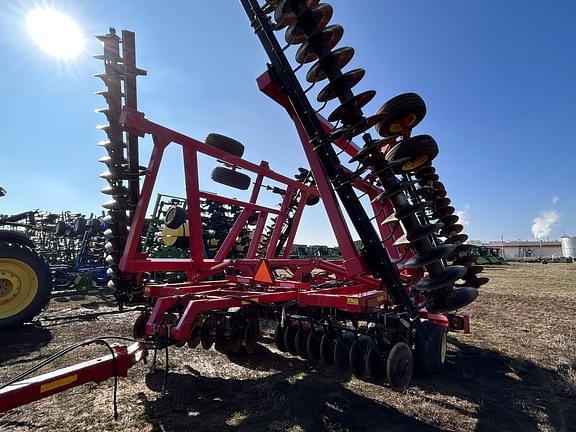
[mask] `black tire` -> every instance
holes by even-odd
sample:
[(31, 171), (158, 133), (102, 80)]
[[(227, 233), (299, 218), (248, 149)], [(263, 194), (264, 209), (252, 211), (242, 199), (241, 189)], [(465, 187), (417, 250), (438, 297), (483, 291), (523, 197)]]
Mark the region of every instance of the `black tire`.
[(312, 196), (308, 196), (306, 200), (306, 205), (309, 206), (313, 206), (319, 203), (320, 201), (320, 196), (316, 195), (310, 195)]
[(424, 101), (417, 93), (406, 93), (397, 96), (386, 102), (379, 110), (377, 114), (384, 114), (383, 119), (376, 125), (376, 129), (379, 134), (384, 137), (395, 136), (401, 134), (402, 130), (400, 122), (404, 121), (409, 129), (414, 128), (424, 117), (426, 113), (426, 106)]
[(251, 183), (251, 178), (247, 175), (227, 168), (221, 167), (217, 167), (212, 170), (211, 176), (212, 180), (218, 183), (222, 184), (238, 189), (243, 190), (247, 190)]
[(406, 158), (411, 159), (394, 168), (396, 173), (414, 171), (427, 164), (433, 160), (438, 154), (438, 146), (434, 139), (428, 135), (418, 135), (406, 139), (395, 145), (385, 156), (386, 160), (391, 161)]
[(417, 329), (415, 343), (415, 348), (414, 352), (416, 365), (419, 371), (429, 374), (438, 374), (444, 371), (447, 345), (447, 329), (428, 321), (423, 321)]
[(214, 147), (224, 151), (238, 157), (242, 157), (244, 150), (244, 145), (241, 143), (231, 138), (215, 133), (211, 133), (206, 136), (205, 142), (206, 144)]
[(186, 211), (183, 207), (174, 206), (169, 209), (166, 213), (164, 220), (165, 225), (169, 228), (175, 229), (181, 226), (187, 219)]
[(33, 241), (27, 238), (26, 235), (17, 231), (7, 230), (0, 230), (0, 243), (14, 243), (23, 245), (28, 247), (31, 249), (35, 249), (35, 245)]
[[(49, 302), (52, 286), (50, 270), (43, 258), (32, 249), (24, 245), (12, 243), (0, 243), (0, 300), (5, 300), (0, 302), (0, 330), (18, 327), (25, 323), (30, 321), (44, 309)], [(15, 283), (21, 288), (16, 292)]]

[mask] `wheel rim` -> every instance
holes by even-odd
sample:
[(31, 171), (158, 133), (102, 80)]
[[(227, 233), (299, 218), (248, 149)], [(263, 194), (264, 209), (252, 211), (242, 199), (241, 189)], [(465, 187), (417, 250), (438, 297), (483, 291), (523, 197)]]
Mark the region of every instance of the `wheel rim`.
[(8, 318), (17, 314), (27, 308), (38, 293), (38, 280), (35, 272), (29, 265), (22, 261), (16, 259), (2, 258), (0, 262), (0, 319)]
[(420, 155), (415, 158), (408, 161), (402, 164), (402, 170), (405, 171), (410, 171), (414, 170), (423, 165), (428, 161), (428, 156), (424, 155)]
[(409, 128), (414, 125), (417, 119), (416, 115), (412, 113), (409, 113), (404, 116), (400, 121), (397, 121), (391, 124), (389, 128), (390, 132), (397, 133), (402, 132), (403, 128), (403, 126)]
[(173, 207), (169, 209), (166, 214), (165, 221), (166, 224), (171, 224), (173, 221), (176, 215), (176, 211), (174, 207)]

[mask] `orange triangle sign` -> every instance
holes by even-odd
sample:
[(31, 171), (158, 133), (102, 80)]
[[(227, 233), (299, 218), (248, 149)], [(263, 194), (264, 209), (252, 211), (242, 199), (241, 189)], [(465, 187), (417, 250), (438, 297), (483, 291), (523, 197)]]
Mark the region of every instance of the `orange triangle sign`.
[(259, 263), (256, 268), (253, 278), (254, 281), (263, 283), (270, 284), (274, 283), (274, 278), (271, 270), (267, 260), (263, 259)]

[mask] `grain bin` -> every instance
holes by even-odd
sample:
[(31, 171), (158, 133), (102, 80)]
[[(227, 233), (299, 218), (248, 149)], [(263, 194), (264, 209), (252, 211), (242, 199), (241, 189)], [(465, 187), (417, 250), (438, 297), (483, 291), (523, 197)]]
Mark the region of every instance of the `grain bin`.
[(576, 237), (562, 236), (561, 239), (561, 244), (562, 256), (576, 258)]

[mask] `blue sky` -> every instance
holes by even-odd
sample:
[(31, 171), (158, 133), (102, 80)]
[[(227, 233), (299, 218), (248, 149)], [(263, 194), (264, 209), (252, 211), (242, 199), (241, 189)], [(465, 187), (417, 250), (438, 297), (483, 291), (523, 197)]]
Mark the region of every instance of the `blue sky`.
[[(534, 238), (533, 231), (554, 240), (564, 233), (576, 236), (576, 195), (574, 191), (576, 152), (572, 130), (576, 120), (576, 29), (576, 3), (568, 1), (442, 1), (416, 0), (408, 2), (335, 0), (333, 23), (342, 24), (346, 30), (340, 46), (351, 45), (357, 52), (349, 67), (364, 67), (367, 73), (357, 90), (375, 89), (378, 94), (364, 111), (372, 114), (390, 97), (409, 90), (419, 92), (428, 104), (428, 116), (414, 132), (433, 135), (441, 148), (435, 164), (455, 206), (464, 213), (470, 238), (488, 240)], [(0, 9), (0, 36), (2, 147), (3, 164), (0, 183), (9, 193), (0, 202), (0, 213), (8, 214), (34, 208), (53, 211), (66, 210), (97, 213), (106, 197), (99, 192), (106, 183), (97, 176), (105, 167), (98, 162), (104, 151), (95, 144), (105, 136), (94, 128), (105, 120), (92, 110), (103, 107), (103, 99), (93, 94), (103, 86), (93, 75), (103, 68), (91, 55), (101, 53), (98, 41), (91, 36), (105, 33), (109, 26), (136, 31), (138, 64), (149, 71), (148, 77), (139, 78), (139, 107), (150, 119), (199, 139), (214, 131), (234, 137), (246, 144), (245, 158), (253, 161), (268, 160), (275, 170), (290, 176), (306, 163), (294, 129), (284, 111), (258, 92), (254, 79), (265, 69), (266, 57), (238, 1), (79, 1), (52, 0), (48, 2), (5, 0)], [(85, 53), (67, 65), (46, 55), (30, 41), (25, 25), (27, 11), (42, 4), (57, 8), (76, 20), (86, 38)], [(313, 208), (306, 214), (296, 240), (302, 243), (334, 243), (322, 208)], [(182, 192), (183, 176), (176, 151), (167, 154), (157, 191), (176, 194)], [(202, 186), (220, 193), (239, 194), (208, 181), (213, 164), (204, 160), (201, 166)], [(149, 151), (150, 143), (142, 142), (142, 155)]]

